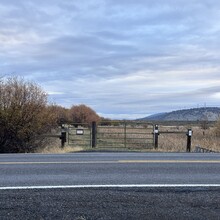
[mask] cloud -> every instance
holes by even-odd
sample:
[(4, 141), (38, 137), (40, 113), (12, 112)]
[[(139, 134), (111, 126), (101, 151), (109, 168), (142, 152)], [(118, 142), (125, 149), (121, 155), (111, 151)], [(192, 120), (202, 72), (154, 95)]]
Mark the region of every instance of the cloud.
[(220, 50), (220, 40), (219, 13), (220, 3), (215, 0), (193, 0), (188, 2), (181, 0), (157, 1), (147, 0), (106, 0), (72, 1), (50, 0), (46, 1), (22, 0), (12, 1), (1, 0), (0, 5), (0, 67), (2, 74), (9, 74), (14, 73), (37, 82), (48, 92), (50, 101), (69, 107), (74, 104), (84, 103), (92, 107), (100, 114), (118, 118), (143, 116), (148, 114), (173, 110), (186, 106), (192, 107), (204, 102), (211, 105), (218, 105), (219, 101), (220, 66), (219, 62)]

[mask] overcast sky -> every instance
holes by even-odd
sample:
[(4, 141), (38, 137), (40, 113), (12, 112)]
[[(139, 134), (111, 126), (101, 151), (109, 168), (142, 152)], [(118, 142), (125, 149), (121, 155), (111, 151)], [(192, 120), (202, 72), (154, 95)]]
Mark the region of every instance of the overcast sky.
[(67, 107), (83, 103), (93, 108), (96, 112), (105, 117), (133, 119), (146, 116), (150, 114), (200, 106), (215, 106), (220, 107), (220, 0), (100, 0), (0, 0), (0, 75), (17, 75), (38, 83), (49, 95), (49, 101)]

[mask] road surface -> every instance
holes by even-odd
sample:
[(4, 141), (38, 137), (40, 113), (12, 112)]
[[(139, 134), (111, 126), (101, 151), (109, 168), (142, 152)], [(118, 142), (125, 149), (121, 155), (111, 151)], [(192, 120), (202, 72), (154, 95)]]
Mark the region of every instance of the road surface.
[(114, 219), (220, 219), (220, 154), (172, 153), (77, 153), (73, 154), (4, 154), (0, 155), (0, 219)]

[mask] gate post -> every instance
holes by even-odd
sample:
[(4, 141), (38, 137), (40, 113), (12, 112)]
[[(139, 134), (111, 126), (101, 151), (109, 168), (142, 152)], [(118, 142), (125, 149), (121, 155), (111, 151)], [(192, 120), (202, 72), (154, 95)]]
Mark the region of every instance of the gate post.
[(187, 147), (186, 152), (190, 152), (191, 150), (191, 145), (192, 133), (192, 129), (188, 129), (187, 134)]
[(92, 148), (95, 148), (96, 147), (97, 139), (97, 124), (94, 120), (92, 123)]
[(64, 126), (62, 124), (61, 129), (61, 133), (60, 138), (61, 142), (61, 146), (63, 149), (67, 140), (66, 137), (66, 130)]
[(124, 121), (124, 146), (126, 149), (127, 145), (127, 136), (126, 138), (127, 134), (126, 127), (127, 125), (125, 119)]
[(158, 125), (155, 125), (154, 128), (154, 148), (157, 149), (158, 149), (158, 144), (159, 130)]

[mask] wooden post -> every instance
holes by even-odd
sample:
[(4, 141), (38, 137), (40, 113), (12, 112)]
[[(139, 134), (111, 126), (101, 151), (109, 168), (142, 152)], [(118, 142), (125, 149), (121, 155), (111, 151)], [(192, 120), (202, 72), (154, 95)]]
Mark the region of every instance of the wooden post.
[(62, 124), (61, 129), (61, 137), (60, 135), (61, 142), (61, 146), (63, 149), (67, 140), (66, 137), (66, 130), (64, 126)]
[(94, 120), (94, 122), (92, 122), (92, 148), (95, 148), (97, 143), (97, 124)]
[(154, 130), (154, 148), (157, 149), (158, 149), (158, 144), (159, 130), (158, 125), (155, 125)]
[(188, 129), (187, 134), (187, 147), (186, 152), (191, 152), (191, 144), (192, 134), (192, 130), (190, 129)]
[(70, 126), (68, 126), (67, 131), (68, 132), (67, 134), (68, 146), (70, 143), (70, 137), (69, 132)]
[(126, 121), (124, 121), (124, 146), (126, 149), (127, 145), (127, 139), (126, 134), (127, 136), (126, 132), (127, 134), (126, 129)]

